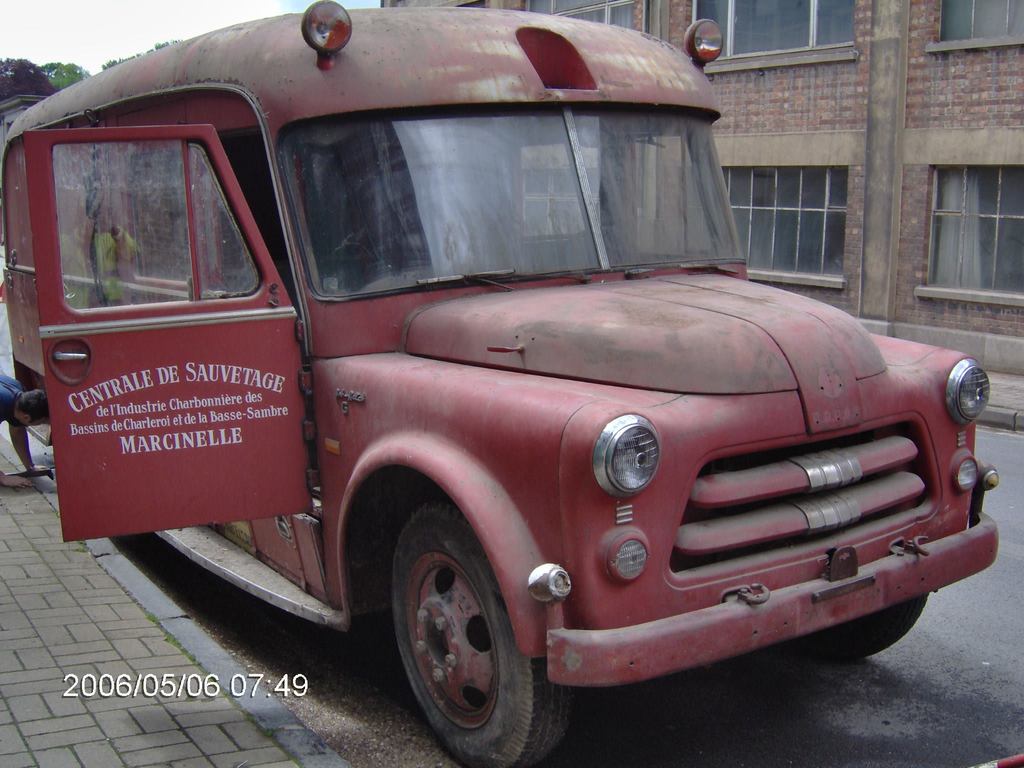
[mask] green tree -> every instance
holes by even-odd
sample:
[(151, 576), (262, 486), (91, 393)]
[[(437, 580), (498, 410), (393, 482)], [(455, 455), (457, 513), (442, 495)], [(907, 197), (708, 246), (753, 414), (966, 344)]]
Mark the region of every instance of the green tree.
[(58, 90), (62, 89), (72, 84), (89, 77), (90, 73), (77, 64), (56, 62), (53, 62), (42, 65), (41, 69), (47, 76), (52, 85)]

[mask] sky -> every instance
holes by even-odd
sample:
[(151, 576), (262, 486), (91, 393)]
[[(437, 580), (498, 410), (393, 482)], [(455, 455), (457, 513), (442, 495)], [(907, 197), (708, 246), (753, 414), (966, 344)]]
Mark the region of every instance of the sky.
[[(100, 72), (104, 63), (110, 60), (125, 58), (150, 50), (156, 43), (189, 38), (243, 21), (302, 11), (314, 0), (238, 0), (234, 2), (219, 0), (89, 0), (21, 0), (4, 2), (0, 14), (0, 58), (25, 58), (38, 65), (54, 62), (78, 64), (93, 74)], [(380, 7), (380, 0), (342, 0), (346, 8)]]

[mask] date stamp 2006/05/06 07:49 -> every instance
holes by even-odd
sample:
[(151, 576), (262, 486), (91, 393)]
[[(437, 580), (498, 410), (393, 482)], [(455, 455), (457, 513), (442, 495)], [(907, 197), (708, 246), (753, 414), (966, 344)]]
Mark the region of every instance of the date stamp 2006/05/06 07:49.
[(62, 694), (62, 698), (108, 698), (163, 697), (211, 698), (226, 693), (235, 698), (253, 698), (261, 696), (304, 697), (308, 691), (308, 680), (304, 674), (286, 675), (276, 678), (260, 674), (233, 674), (225, 685), (218, 675), (197, 673), (181, 674), (164, 673), (122, 674), (80, 674), (68, 673), (62, 678), (67, 687)]

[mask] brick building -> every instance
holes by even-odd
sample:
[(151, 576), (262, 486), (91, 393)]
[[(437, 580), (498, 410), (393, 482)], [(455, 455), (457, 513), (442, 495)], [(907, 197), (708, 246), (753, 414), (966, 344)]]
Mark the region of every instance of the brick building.
[(548, 0), (385, 0), (385, 5), (483, 5), (563, 14), (643, 30), (680, 46), (687, 26), (697, 17), (715, 17), (725, 32), (726, 54), (706, 69), (715, 85), (723, 115), (715, 134), (752, 277), (834, 304), (861, 318), (870, 330), (960, 349), (976, 356), (994, 370), (1024, 373), (1024, 94), (1024, 0)]

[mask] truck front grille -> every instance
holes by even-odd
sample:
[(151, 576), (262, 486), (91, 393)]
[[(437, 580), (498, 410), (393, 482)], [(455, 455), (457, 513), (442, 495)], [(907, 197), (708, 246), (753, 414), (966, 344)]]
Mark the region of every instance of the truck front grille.
[(673, 569), (678, 571), (856, 525), (865, 518), (883, 516), (912, 507), (925, 491), (925, 481), (915, 467), (919, 452), (912, 438), (891, 431), (881, 434), (870, 433), (835, 443), (794, 449), (790, 452), (742, 456), (706, 465), (695, 482), (674, 544)]

